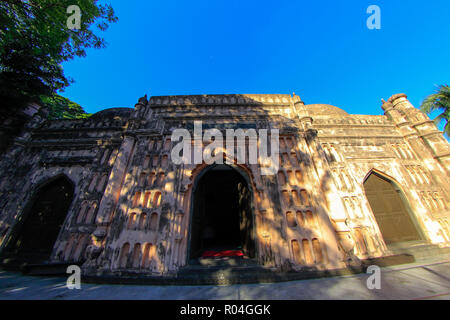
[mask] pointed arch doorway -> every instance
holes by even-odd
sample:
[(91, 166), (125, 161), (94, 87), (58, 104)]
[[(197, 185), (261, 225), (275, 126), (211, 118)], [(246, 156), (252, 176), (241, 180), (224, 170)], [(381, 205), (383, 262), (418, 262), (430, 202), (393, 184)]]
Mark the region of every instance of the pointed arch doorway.
[(409, 206), (401, 189), (392, 181), (386, 177), (376, 172), (371, 172), (364, 184), (365, 193), (373, 212), (378, 225), (386, 244), (418, 240), (422, 240), (417, 224), (414, 220), (410, 211)]
[(199, 258), (214, 252), (220, 254), (224, 252), (242, 252), (246, 257), (255, 258), (255, 252), (254, 217), (252, 207), (252, 196), (247, 177), (239, 171), (231, 166), (225, 165), (214, 165), (204, 169), (198, 176), (194, 185), (192, 213), (190, 228), (190, 236), (188, 257), (190, 261)]
[(74, 187), (72, 182), (65, 176), (60, 176), (45, 183), (38, 188), (34, 195), (25, 208), (22, 216), (14, 228), (6, 249), (7, 254), (22, 263), (35, 264), (43, 263), (49, 260), (53, 248), (66, 217), (74, 195)]

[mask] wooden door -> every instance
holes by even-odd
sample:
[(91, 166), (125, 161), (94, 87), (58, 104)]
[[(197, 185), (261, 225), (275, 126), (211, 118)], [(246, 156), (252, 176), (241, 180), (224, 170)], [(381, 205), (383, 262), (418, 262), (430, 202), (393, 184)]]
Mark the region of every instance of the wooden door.
[(393, 183), (373, 172), (364, 184), (366, 195), (386, 244), (405, 241), (420, 240), (421, 238), (407, 210), (407, 208), (402, 198), (401, 192)]

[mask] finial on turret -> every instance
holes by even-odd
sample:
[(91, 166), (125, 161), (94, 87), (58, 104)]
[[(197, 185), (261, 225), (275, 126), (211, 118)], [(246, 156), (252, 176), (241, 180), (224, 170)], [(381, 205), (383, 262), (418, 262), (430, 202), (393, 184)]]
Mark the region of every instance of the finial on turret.
[(302, 103), (302, 101), (300, 97), (293, 92), (293, 99), (294, 103)]
[(145, 105), (143, 106), (147, 105), (148, 101), (147, 94), (145, 94), (145, 96), (140, 98), (139, 97), (138, 104)]
[(386, 101), (383, 99), (381, 99), (382, 103), (382, 106), (381, 106), (384, 111), (385, 111), (392, 108), (393, 106), (392, 102), (388, 101), (390, 100)]

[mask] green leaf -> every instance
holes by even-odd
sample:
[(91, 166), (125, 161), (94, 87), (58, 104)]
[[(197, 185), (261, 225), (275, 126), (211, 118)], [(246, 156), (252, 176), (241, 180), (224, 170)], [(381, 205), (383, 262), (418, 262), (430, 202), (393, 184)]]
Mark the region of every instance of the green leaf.
[(450, 128), (449, 124), (450, 116), (450, 89), (448, 85), (441, 85), (437, 87), (436, 92), (432, 94), (425, 98), (420, 107), (422, 111), (428, 114), (432, 113), (434, 111), (438, 110), (442, 113), (437, 116), (434, 120), (436, 124), (440, 123), (442, 120), (445, 121), (444, 133), (448, 136), (450, 136)]
[(42, 96), (40, 105), (49, 109), (49, 113), (48, 119), (52, 120), (59, 119), (83, 119), (88, 118), (91, 114), (86, 113), (82, 107), (78, 104), (68, 99), (57, 94), (50, 96)]
[[(59, 90), (68, 86), (73, 81), (64, 74), (61, 64), (76, 57), (85, 57), (87, 48), (105, 48), (105, 40), (97, 33), (106, 30), (109, 25), (117, 21), (114, 11), (110, 5), (100, 5), (97, 0), (1, 0), (0, 5), (0, 98), (2, 102), (0, 112), (1, 116), (9, 115), (33, 102), (40, 103), (42, 96), (53, 97)], [(81, 29), (76, 31), (68, 29), (67, 20), (70, 15), (66, 11), (70, 5), (78, 5), (82, 14), (81, 19)]]

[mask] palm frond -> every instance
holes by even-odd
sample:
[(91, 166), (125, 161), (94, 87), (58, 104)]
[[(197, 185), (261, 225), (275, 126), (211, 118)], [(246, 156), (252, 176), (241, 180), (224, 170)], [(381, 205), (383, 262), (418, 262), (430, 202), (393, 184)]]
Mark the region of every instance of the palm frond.
[(424, 99), (420, 107), (423, 112), (429, 115), (434, 111), (438, 110), (442, 113), (433, 120), (437, 126), (443, 119), (446, 122), (444, 130), (445, 133), (450, 136), (450, 128), (449, 124), (450, 118), (450, 89), (448, 85), (438, 85), (436, 91), (436, 92), (430, 95)]

